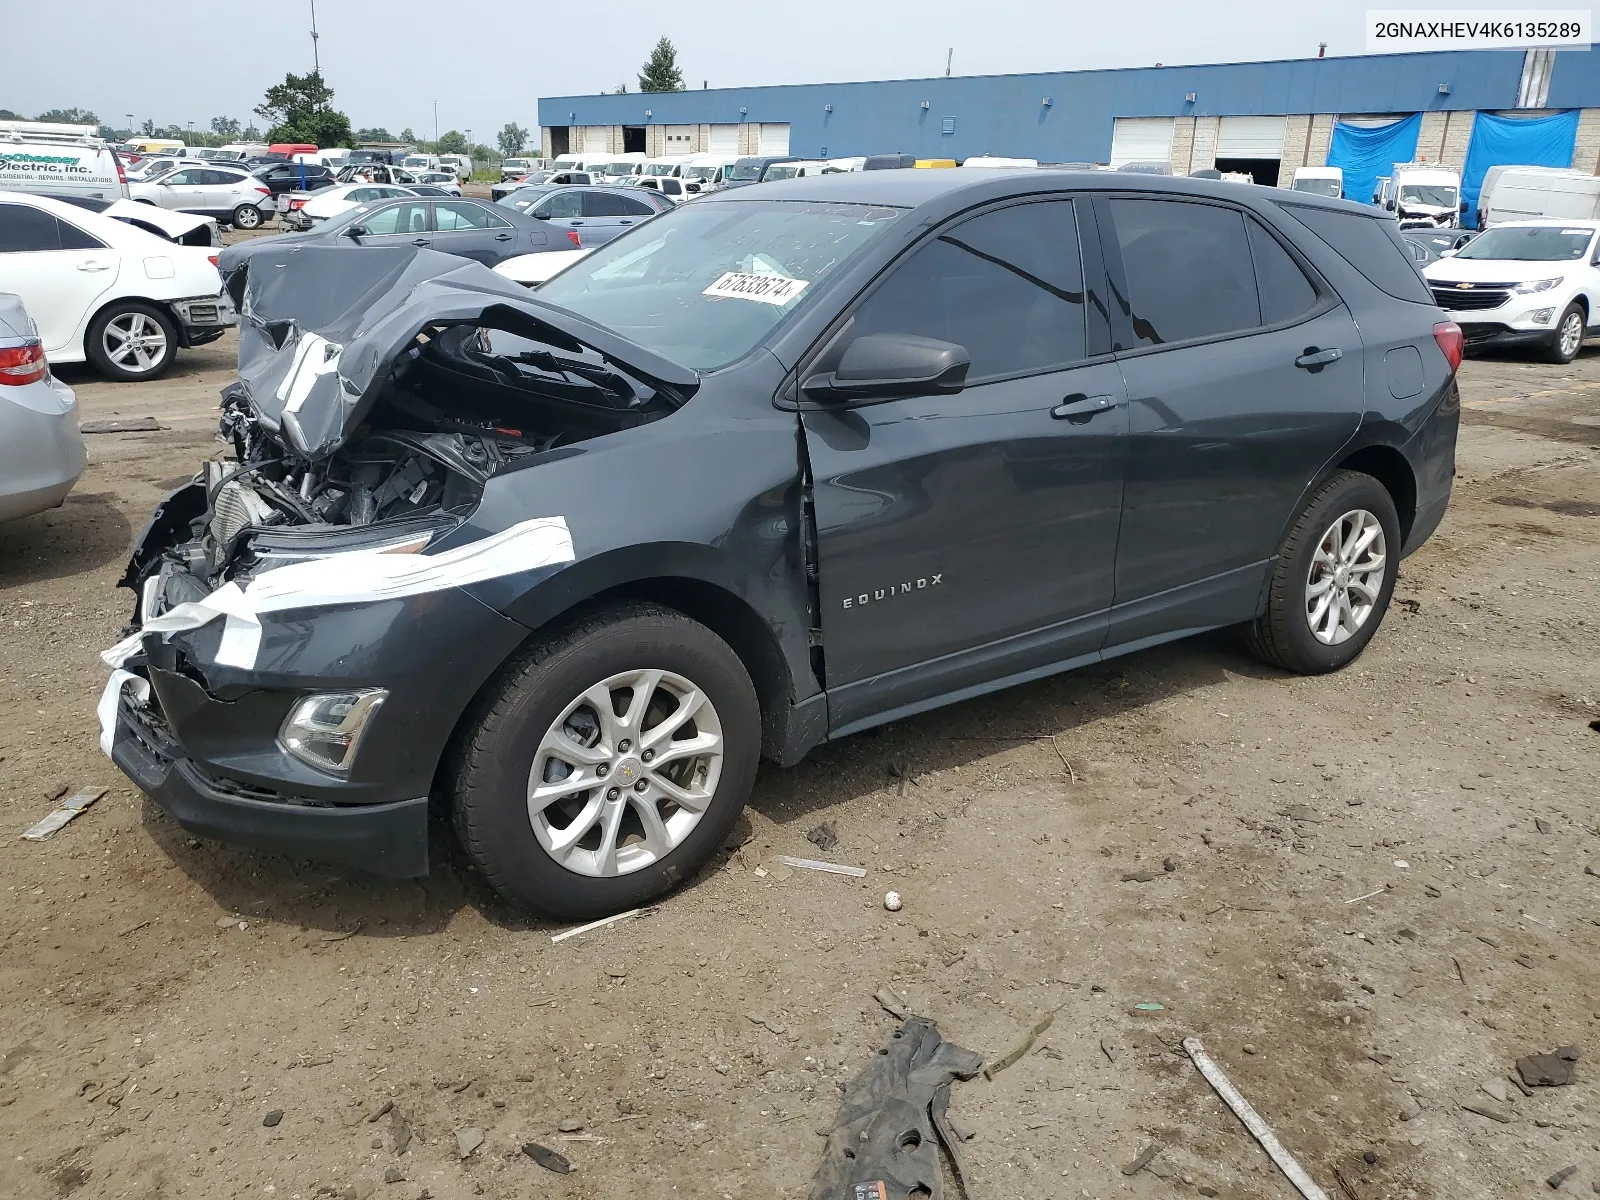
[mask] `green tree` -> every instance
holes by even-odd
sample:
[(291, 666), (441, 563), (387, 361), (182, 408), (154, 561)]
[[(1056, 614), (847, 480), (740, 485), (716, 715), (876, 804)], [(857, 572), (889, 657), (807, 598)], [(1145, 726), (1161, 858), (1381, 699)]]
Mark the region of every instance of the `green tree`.
[(0, 108), (0, 120), (24, 120), (21, 114), (5, 108)]
[(677, 65), (675, 48), (669, 38), (663, 36), (658, 41), (638, 78), (639, 89), (643, 92), (659, 92), (682, 91), (685, 87), (681, 70)]
[(153, 137), (156, 133), (156, 128), (153, 119), (146, 118), (142, 124), (141, 129), (142, 134), (147, 137)]
[(74, 107), (65, 109), (52, 109), (40, 114), (36, 119), (41, 122), (87, 125), (99, 125), (99, 119), (91, 110)]
[(409, 126), (401, 130), (398, 140), (405, 143), (415, 143), (417, 138), (414, 132)]
[(366, 127), (356, 131), (356, 139), (361, 142), (391, 142), (396, 140), (386, 128), (380, 127)]
[(237, 118), (219, 116), (210, 119), (210, 128), (212, 132), (227, 139), (232, 139), (239, 135), (241, 127), (241, 122)]
[(246, 125), (240, 132), (240, 138), (246, 142), (259, 142), (262, 136), (261, 130), (252, 123)]
[(468, 152), (468, 143), (464, 134), (456, 130), (450, 130), (443, 134), (438, 140), (435, 153), (444, 154), (463, 154)]
[(253, 110), (271, 124), (266, 137), (272, 142), (303, 142), (326, 148), (350, 145), (354, 139), (348, 116), (332, 107), (333, 90), (327, 86), (318, 70), (302, 76), (287, 72), (284, 83), (268, 88), (263, 103)]
[(515, 123), (507, 123), (497, 135), (497, 141), (501, 154), (506, 157), (511, 157), (519, 155), (525, 147), (529, 135), (527, 130)]

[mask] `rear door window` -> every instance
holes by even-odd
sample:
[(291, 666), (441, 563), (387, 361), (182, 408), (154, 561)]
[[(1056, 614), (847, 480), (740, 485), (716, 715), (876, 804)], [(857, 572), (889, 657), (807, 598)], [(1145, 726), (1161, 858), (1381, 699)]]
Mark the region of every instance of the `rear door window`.
[(1285, 204), (1279, 206), (1309, 228), (1379, 289), (1398, 299), (1432, 305), (1435, 300), (1402, 241), (1393, 218), (1373, 217), (1318, 207)]
[(442, 202), (435, 205), (436, 229), (440, 231), (502, 227), (510, 224), (480, 205), (463, 202)]
[(52, 251), (61, 249), (58, 220), (51, 214), (30, 206), (18, 204), (0, 204), (0, 253)]
[(1313, 309), (1319, 301), (1315, 288), (1300, 267), (1278, 241), (1254, 219), (1247, 219), (1248, 234), (1259, 292), (1262, 324), (1275, 325), (1292, 321)]
[(1085, 357), (1084, 285), (1074, 207), (1069, 199), (1015, 205), (970, 218), (925, 243), (895, 269), (857, 311), (852, 329), (857, 336), (886, 332), (912, 334), (962, 345), (970, 355), (969, 383), (1062, 368)]
[(613, 193), (596, 191), (582, 194), (582, 214), (585, 218), (618, 217), (626, 214), (623, 197)]
[(579, 218), (583, 212), (582, 192), (568, 191), (552, 194), (538, 209), (536, 215), (544, 219), (562, 219)]
[(1154, 346), (1244, 331), (1260, 326), (1261, 315), (1244, 215), (1236, 210), (1215, 205), (1168, 200), (1119, 198), (1109, 201), (1123, 266), (1137, 347)]

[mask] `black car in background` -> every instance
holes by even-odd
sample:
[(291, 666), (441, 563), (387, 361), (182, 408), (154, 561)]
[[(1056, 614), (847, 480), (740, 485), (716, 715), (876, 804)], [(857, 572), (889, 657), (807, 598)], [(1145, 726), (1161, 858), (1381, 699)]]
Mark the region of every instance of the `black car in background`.
[(285, 162), (257, 165), (251, 172), (270, 189), (274, 198), (290, 192), (319, 190), (333, 185), (333, 172), (321, 164)]
[(1450, 499), (1459, 416), (1460, 328), (1443, 317), (1385, 213), (1302, 193), (1156, 175), (955, 169), (838, 173), (721, 192), (671, 210), (569, 265), (535, 291), (408, 244), (357, 252), (276, 238), (242, 308), (240, 382), (225, 393), (223, 431), (236, 453), (163, 501), (129, 563), (136, 631), (111, 651), (101, 737), (119, 766), (187, 829), (249, 846), (409, 877), (427, 872), (430, 795), (490, 883), (509, 898), (573, 918), (634, 908), (694, 876), (720, 848), (749, 794), (761, 756), (792, 765), (819, 744), (938, 706), (1219, 627), (1240, 626), (1256, 655), (1285, 672), (1330, 673), (1357, 658), (1383, 622), (1401, 560), (1434, 533)]

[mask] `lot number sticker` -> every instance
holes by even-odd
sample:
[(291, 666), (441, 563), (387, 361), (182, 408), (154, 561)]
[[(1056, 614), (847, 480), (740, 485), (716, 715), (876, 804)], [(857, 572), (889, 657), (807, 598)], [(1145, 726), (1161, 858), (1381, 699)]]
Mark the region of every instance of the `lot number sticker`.
[(706, 296), (722, 298), (740, 298), (780, 306), (796, 298), (807, 287), (809, 282), (774, 274), (727, 272), (701, 293)]

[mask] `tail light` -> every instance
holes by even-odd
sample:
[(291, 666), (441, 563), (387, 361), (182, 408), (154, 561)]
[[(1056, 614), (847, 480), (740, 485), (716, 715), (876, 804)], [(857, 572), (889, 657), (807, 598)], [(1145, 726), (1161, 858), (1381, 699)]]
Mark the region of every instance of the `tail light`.
[(1448, 361), (1452, 374), (1457, 371), (1462, 360), (1464, 348), (1464, 333), (1456, 322), (1447, 321), (1436, 323), (1433, 327), (1433, 337)]
[(219, 264), (219, 259), (220, 255), (209, 255), (208, 260), (213, 267), (217, 267)]
[(567, 229), (567, 236), (574, 246), (581, 248), (581, 243), (578, 232), (572, 229)]
[(116, 167), (119, 184), (126, 185), (127, 179), (123, 163), (119, 155), (114, 150), (112, 154)]
[(271, 196), (271, 191), (269, 187), (262, 185), (257, 185), (254, 190), (261, 194)]
[(24, 385), (44, 378), (48, 369), (41, 343), (37, 340), (31, 340), (17, 347), (0, 348), (0, 385)]

